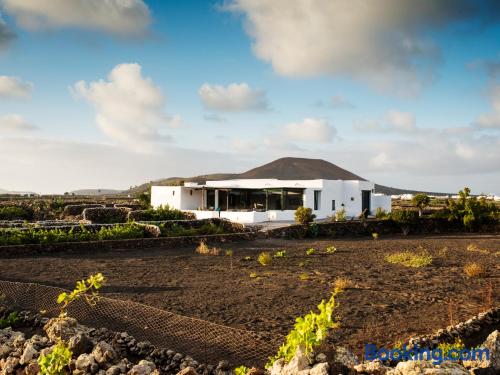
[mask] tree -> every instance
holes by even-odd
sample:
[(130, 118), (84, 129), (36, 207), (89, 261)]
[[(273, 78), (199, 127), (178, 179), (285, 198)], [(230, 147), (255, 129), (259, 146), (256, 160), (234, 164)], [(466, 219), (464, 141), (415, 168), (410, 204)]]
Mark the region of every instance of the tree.
[(429, 196), (423, 193), (418, 193), (420, 194), (416, 194), (412, 199), (412, 202), (415, 207), (418, 208), (419, 212), (419, 216), (422, 216), (422, 210), (429, 206), (431, 200)]
[(490, 222), (498, 222), (500, 215), (500, 209), (493, 203), (488, 203), (484, 198), (478, 199), (474, 196), (470, 196), (470, 189), (466, 187), (463, 190), (459, 191), (457, 200), (451, 199), (448, 200), (447, 204), (449, 212), (449, 220), (454, 220), (461, 221), (466, 229), (472, 230), (483, 224)]

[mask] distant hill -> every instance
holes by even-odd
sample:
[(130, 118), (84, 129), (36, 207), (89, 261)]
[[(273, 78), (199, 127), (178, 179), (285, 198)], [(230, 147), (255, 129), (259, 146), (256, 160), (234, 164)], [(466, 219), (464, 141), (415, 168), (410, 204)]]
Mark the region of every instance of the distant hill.
[[(261, 166), (242, 173), (220, 173), (196, 176), (194, 177), (172, 177), (149, 182), (132, 188), (122, 193), (128, 194), (139, 194), (143, 192), (149, 191), (152, 185), (163, 186), (176, 185), (180, 185), (185, 182), (196, 182), (202, 184), (209, 180), (250, 179), (258, 179), (273, 178), (285, 180), (289, 179), (300, 180), (316, 179), (347, 180), (365, 180), (365, 179), (351, 172), (341, 168), (327, 161), (320, 159), (295, 158), (287, 157), (282, 158)], [(396, 188), (375, 184), (375, 193), (380, 193), (390, 195), (413, 194), (420, 193), (420, 191)], [(430, 195), (449, 195), (445, 193), (424, 192)]]
[(4, 189), (0, 189), (0, 195), (36, 195), (36, 193), (35, 192), (25, 191), (9, 191)]
[(70, 194), (79, 195), (95, 196), (108, 195), (112, 195), (119, 194), (123, 192), (122, 190), (110, 189), (79, 189), (81, 190), (77, 190), (69, 192)]

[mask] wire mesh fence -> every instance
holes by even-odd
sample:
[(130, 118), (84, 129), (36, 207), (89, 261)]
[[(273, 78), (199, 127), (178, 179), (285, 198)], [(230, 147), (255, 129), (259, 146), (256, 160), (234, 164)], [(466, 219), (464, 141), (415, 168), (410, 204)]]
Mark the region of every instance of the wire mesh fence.
[[(228, 327), (205, 321), (176, 314), (149, 306), (129, 301), (124, 301), (101, 297), (93, 304), (89, 304), (83, 299), (78, 300), (69, 306), (68, 311), (69, 316), (76, 318), (81, 324), (96, 328), (102, 327), (118, 332), (127, 332), (140, 341), (149, 341), (155, 346), (174, 350), (191, 356), (201, 362), (214, 364), (223, 359), (228, 360), (232, 365), (261, 366), (266, 362), (268, 357), (274, 354), (282, 341), (283, 337), (263, 332), (255, 332)], [(68, 290), (38, 284), (0, 281), (0, 295), (4, 295), (4, 302), (13, 309), (37, 311), (42, 311), (48, 317), (53, 317), (59, 314), (59, 307), (56, 302), (58, 294)]]

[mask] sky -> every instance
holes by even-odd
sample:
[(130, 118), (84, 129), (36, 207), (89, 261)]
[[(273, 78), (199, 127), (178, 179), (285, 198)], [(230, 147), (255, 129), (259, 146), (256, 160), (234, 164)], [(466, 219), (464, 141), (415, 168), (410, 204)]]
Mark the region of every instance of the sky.
[(443, 0), (439, 1), (389, 0), (183, 0), (0, 0), (0, 189), (55, 193), (92, 188), (125, 188), (161, 178), (223, 172), (241, 172), (284, 156), (322, 158), (382, 185), (431, 191), (455, 192), (468, 185), (474, 193), (500, 193), (500, 3), (496, 1)]

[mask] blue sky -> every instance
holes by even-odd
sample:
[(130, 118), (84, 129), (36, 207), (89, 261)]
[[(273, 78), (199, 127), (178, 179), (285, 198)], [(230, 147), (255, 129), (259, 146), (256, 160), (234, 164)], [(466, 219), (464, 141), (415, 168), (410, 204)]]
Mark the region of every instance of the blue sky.
[(455, 191), (467, 185), (477, 192), (500, 193), (500, 26), (498, 19), (500, 8), (494, 1), (445, 1), (438, 3), (384, 0), (377, 7), (343, 1), (299, 0), (158, 1), (36, 0), (0, 0), (0, 77), (0, 185), (1, 189), (62, 192), (80, 188), (122, 188), (163, 177), (242, 171), (283, 156), (323, 158), (383, 185), (438, 191)]

